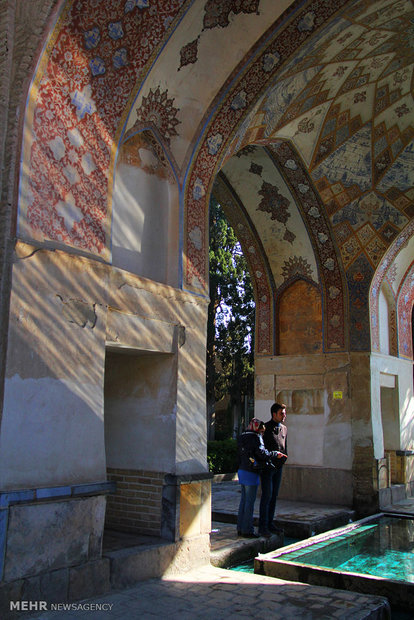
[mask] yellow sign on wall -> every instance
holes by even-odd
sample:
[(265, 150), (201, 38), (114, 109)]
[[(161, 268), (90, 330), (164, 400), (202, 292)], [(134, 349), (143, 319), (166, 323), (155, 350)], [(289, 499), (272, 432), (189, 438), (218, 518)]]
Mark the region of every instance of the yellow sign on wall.
[(336, 399), (341, 399), (343, 398), (343, 394), (342, 391), (334, 391), (333, 394), (333, 398)]

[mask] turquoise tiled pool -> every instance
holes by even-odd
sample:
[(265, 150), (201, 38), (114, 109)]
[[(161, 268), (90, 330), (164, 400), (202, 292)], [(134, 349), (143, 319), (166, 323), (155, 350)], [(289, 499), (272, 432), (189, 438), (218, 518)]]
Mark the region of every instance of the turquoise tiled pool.
[(352, 524), (346, 527), (334, 530), (258, 557), (255, 561), (255, 571), (279, 578), (360, 591), (385, 596), (393, 603), (414, 610), (414, 519), (380, 514)]
[(389, 579), (394, 579), (414, 583), (414, 520), (402, 518), (381, 517), (369, 524), (361, 525), (355, 529), (345, 530), (342, 534), (284, 554), (283, 561), (289, 561), (294, 560), (304, 564), (336, 569), (342, 571), (367, 574)]

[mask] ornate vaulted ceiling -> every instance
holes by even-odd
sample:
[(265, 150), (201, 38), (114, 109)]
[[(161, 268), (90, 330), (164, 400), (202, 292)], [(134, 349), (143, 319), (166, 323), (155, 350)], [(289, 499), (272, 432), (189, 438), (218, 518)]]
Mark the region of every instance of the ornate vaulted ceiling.
[(358, 1), (320, 0), (297, 3), (268, 0), (157, 0), (69, 0), (60, 2), (56, 24), (41, 55), (26, 109), (19, 205), (19, 234), (25, 238), (62, 243), (110, 261), (111, 197), (119, 146), (135, 140), (140, 131), (152, 132), (155, 153), (166, 162), (179, 187), (182, 237), (183, 287), (206, 292), (207, 238), (206, 218), (209, 196), (216, 178), (215, 192), (237, 207), (233, 217), (256, 247), (256, 272), (264, 276), (255, 283), (267, 300), (298, 274), (322, 288), (327, 319), (325, 338), (327, 349), (340, 350), (347, 346), (344, 324), (349, 311), (352, 347), (369, 348), (368, 315), (363, 305), (376, 272), (372, 296), (386, 277), (395, 297), (406, 283), (413, 263), (414, 193), (414, 110), (413, 95), (414, 39), (414, 7), (411, 0), (362, 0)]
[[(414, 108), (412, 95), (414, 48), (414, 15), (412, 2), (362, 2), (351, 4), (329, 22), (319, 34), (302, 46), (299, 56), (292, 59), (278, 74), (239, 129), (227, 155), (248, 143), (267, 143), (276, 139), (290, 140), (308, 170), (310, 180), (314, 183), (331, 224), (335, 240), (340, 250), (343, 265), (346, 270), (360, 257), (374, 270), (386, 251), (414, 215), (414, 156), (413, 152)], [(399, 284), (414, 255), (412, 251), (400, 256), (401, 262), (394, 272), (393, 281)]]

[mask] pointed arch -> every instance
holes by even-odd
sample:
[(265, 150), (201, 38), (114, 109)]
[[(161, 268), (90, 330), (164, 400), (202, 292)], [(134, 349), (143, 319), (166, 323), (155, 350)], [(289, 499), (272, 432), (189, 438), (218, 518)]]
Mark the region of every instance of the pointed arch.
[(414, 220), (412, 220), (401, 233), (392, 244), (379, 264), (371, 283), (369, 294), (371, 350), (379, 353), (380, 348), (379, 337), (379, 295), (383, 282), (392, 266), (396, 264), (399, 255), (414, 237)]
[(274, 354), (274, 312), (273, 303), (275, 286), (272, 274), (260, 240), (241, 200), (230, 185), (224, 173), (220, 172), (217, 176), (212, 190), (212, 194), (220, 204), (227, 218), (234, 230), (242, 248), (249, 270), (253, 287), (256, 307), (255, 334), (255, 348), (257, 354)]
[(412, 316), (414, 304), (414, 264), (412, 264), (405, 277), (398, 295), (397, 303), (398, 313), (398, 346), (399, 356), (405, 359), (413, 360), (413, 345), (412, 322)]
[[(312, 29), (301, 27), (310, 15), (318, 15), (319, 25), (325, 24), (342, 5), (339, 0), (321, 2), (312, 2), (304, 7), (295, 3), (272, 27), (271, 31), (266, 33), (256, 46), (257, 54), (247, 67), (241, 65), (216, 98), (211, 115), (193, 155), (192, 164), (188, 172), (184, 200), (184, 288), (200, 292), (207, 290), (207, 238), (206, 234), (208, 206), (208, 199), (213, 181), (224, 160), (232, 156), (235, 151), (250, 143), (257, 143), (263, 136), (254, 135), (244, 136), (242, 144), (236, 144), (233, 139), (246, 117), (277, 73), (295, 52), (312, 34)], [(340, 349), (342, 345), (335, 344), (334, 349)], [(266, 140), (260, 144), (267, 144)]]

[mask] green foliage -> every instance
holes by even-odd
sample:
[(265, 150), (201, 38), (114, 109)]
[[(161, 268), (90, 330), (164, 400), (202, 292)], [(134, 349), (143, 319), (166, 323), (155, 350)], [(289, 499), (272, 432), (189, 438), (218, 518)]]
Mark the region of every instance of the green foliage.
[(209, 471), (215, 474), (236, 472), (238, 467), (237, 444), (236, 440), (232, 439), (226, 439), (228, 440), (216, 441), (207, 441), (207, 458), (209, 469)]
[(251, 397), (253, 393), (254, 359), (254, 319), (255, 307), (252, 286), (246, 260), (243, 254), (234, 231), (227, 221), (219, 204), (212, 198), (210, 205), (210, 247), (209, 251), (210, 269), (210, 303), (208, 313), (207, 342), (207, 402), (211, 405), (228, 395), (230, 396), (230, 407), (237, 406), (241, 411), (245, 396)]

